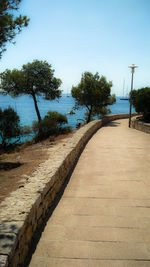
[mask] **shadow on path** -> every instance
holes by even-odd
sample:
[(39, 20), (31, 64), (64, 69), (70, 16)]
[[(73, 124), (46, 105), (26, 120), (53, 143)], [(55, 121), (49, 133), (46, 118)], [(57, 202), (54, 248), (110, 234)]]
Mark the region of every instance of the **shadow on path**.
[(110, 123), (103, 126), (104, 127), (117, 127), (121, 124), (118, 122), (110, 122)]

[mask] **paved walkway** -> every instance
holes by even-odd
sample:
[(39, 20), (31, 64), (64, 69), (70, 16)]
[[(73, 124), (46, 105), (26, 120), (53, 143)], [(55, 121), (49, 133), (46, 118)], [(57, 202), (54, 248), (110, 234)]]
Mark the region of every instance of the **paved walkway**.
[(128, 119), (111, 122), (109, 125), (100, 129), (92, 138), (87, 145), (81, 156), (59, 203), (48, 221), (34, 254), (29, 265), (31, 267), (129, 267), (146, 267), (150, 266), (150, 135), (133, 129), (128, 129)]

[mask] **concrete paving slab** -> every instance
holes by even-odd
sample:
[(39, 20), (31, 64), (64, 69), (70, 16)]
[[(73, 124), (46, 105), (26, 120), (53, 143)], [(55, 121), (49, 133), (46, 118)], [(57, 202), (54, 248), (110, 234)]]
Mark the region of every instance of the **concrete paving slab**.
[(87, 259), (89, 256), (89, 246), (88, 242), (78, 241), (57, 241), (53, 241), (48, 239), (46, 240), (42, 240), (42, 242), (39, 242), (36, 250), (36, 254), (41, 257), (54, 258), (58, 258), (83, 259)]
[(115, 260), (89, 260), (89, 266), (100, 267), (123, 267), (122, 262), (123, 261)]
[(90, 258), (95, 259), (103, 259), (122, 260), (126, 260), (130, 259), (135, 260), (144, 260), (142, 259), (150, 260), (150, 255), (146, 248), (144, 243), (124, 242), (90, 242), (89, 246), (90, 254)]
[(123, 263), (123, 267), (149, 267), (150, 265), (150, 261), (140, 261), (142, 260), (138, 261), (133, 261), (135, 260), (131, 261), (124, 261)]
[(66, 259), (62, 258), (62, 259), (55, 258), (51, 259), (52, 258), (35, 257), (33, 260), (32, 266), (39, 267), (69, 267), (89, 267), (89, 260), (87, 259), (82, 260), (78, 259)]

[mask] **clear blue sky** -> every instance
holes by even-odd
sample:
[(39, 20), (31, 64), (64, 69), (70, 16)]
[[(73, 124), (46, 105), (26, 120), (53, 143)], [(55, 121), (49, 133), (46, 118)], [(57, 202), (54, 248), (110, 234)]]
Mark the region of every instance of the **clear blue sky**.
[(3, 55), (0, 66), (0, 72), (6, 69), (21, 68), (22, 65), (33, 61), (34, 59), (45, 60), (49, 62), (55, 70), (55, 76), (62, 79), (62, 83), (61, 89), (65, 92), (70, 92), (72, 85), (77, 85), (84, 71), (90, 71), (94, 74), (97, 70), (100, 75), (104, 75), (108, 80), (112, 80), (113, 84), (112, 93), (118, 95), (122, 95), (123, 89), (123, 80), (125, 80), (125, 91), (130, 89), (130, 84), (131, 74), (128, 66), (134, 63), (140, 67), (135, 71), (134, 82), (134, 88), (138, 89), (139, 87), (150, 86), (150, 0), (54, 0), (23, 0), (20, 6), (19, 13), (26, 15), (31, 19), (28, 28), (24, 29), (16, 38), (16, 45), (8, 44), (7, 50)]

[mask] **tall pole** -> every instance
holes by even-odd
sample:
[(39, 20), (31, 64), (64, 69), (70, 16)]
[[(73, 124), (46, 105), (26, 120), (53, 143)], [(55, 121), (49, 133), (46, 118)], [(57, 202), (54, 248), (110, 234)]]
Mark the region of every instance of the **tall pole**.
[(130, 97), (130, 101), (129, 116), (129, 129), (131, 126), (131, 116), (132, 108), (131, 97), (131, 93), (133, 89), (133, 80), (134, 72), (135, 68), (139, 67), (133, 64), (130, 66), (128, 67), (131, 68), (131, 86)]

